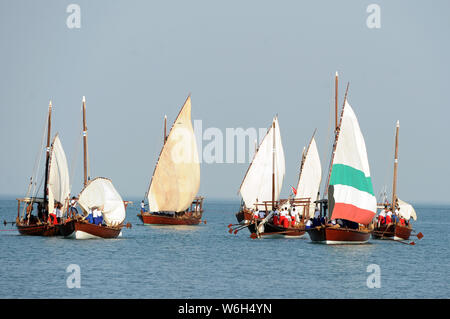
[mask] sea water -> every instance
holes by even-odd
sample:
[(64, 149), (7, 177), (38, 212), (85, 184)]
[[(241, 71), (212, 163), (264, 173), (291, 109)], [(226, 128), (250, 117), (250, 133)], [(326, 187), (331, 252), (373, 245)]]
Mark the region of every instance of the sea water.
[[(412, 237), (416, 245), (407, 245), (391, 241), (370, 240), (369, 244), (329, 246), (311, 243), (308, 236), (304, 239), (250, 239), (248, 229), (241, 230), (237, 235), (229, 234), (227, 224), (236, 223), (234, 213), (239, 209), (239, 201), (205, 200), (203, 217), (208, 223), (195, 226), (144, 226), (137, 216), (140, 200), (128, 207), (126, 221), (132, 223), (132, 229), (124, 228), (122, 237), (117, 239), (73, 240), (60, 237), (36, 237), (20, 235), (11, 224), (0, 226), (0, 298), (360, 298), (450, 298), (450, 219), (450, 206), (415, 205), (418, 219), (414, 224), (415, 231), (425, 234), (422, 240)], [(0, 200), (0, 220), (14, 221), (17, 214), (17, 202), (13, 200)], [(71, 283), (74, 266), (79, 272), (78, 288)]]

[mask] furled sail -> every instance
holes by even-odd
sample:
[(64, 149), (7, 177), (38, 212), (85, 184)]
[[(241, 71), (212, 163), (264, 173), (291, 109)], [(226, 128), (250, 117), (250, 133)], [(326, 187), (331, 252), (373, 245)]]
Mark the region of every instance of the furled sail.
[(70, 193), (69, 170), (67, 162), (65, 153), (60, 140), (58, 134), (56, 134), (53, 141), (51, 148), (49, 170), (48, 184), (49, 204), (49, 211), (53, 212), (54, 205), (54, 201), (61, 203), (63, 206), (63, 212), (65, 209), (67, 204), (66, 200)]
[(309, 209), (309, 217), (313, 217), (315, 209), (316, 204), (313, 202), (317, 199), (321, 181), (322, 175), (322, 169), (319, 155), (315, 139), (313, 137), (308, 148), (304, 157), (303, 165), (301, 170), (297, 187), (297, 192), (294, 199), (306, 198), (310, 198), (311, 201)]
[(417, 220), (417, 216), (415, 211), (412, 205), (408, 203), (401, 200), (401, 199), (398, 198), (397, 197), (400, 210), (399, 211), (399, 215), (407, 220), (408, 220), (411, 218), (413, 218), (413, 220)]
[[(272, 200), (272, 178), (273, 170), (275, 173), (275, 196), (274, 200), (278, 201), (285, 173), (285, 160), (278, 121), (277, 117), (275, 117), (271, 126), (268, 130), (259, 147), (247, 171), (240, 188), (240, 193), (245, 203), (245, 207), (250, 209), (255, 208), (255, 203), (261, 203)], [(275, 154), (275, 163), (273, 163), (273, 151)], [(271, 205), (267, 205), (268, 209), (272, 209)], [(275, 128), (272, 127), (274, 122)]]
[(349, 103), (346, 100), (341, 118), (341, 124), (334, 157), (328, 191), (329, 206), (332, 220), (340, 218), (367, 225), (369, 224), (376, 212), (376, 199), (374, 195), (370, 172), (368, 159), (365, 142), (355, 114)]
[(79, 195), (78, 203), (85, 211), (89, 211), (95, 208), (99, 208), (102, 212), (105, 223), (109, 226), (116, 226), (122, 223), (125, 219), (126, 215), (124, 202), (109, 178), (98, 177), (88, 182), (87, 186), (83, 189)]
[(191, 99), (189, 95), (173, 125), (159, 156), (150, 185), (147, 196), (149, 205), (149, 210), (153, 212), (162, 211), (181, 212), (186, 210), (190, 206), (196, 195), (199, 189), (200, 183), (200, 167), (196, 140), (191, 121)]

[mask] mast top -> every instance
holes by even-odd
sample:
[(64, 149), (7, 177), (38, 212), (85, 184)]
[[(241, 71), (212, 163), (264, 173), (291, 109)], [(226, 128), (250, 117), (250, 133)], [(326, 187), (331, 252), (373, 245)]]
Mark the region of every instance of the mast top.
[(85, 103), (86, 101), (86, 99), (84, 95), (82, 98), (82, 102)]
[(396, 127), (397, 127), (401, 126), (399, 124), (399, 120), (397, 120)]
[(338, 71), (336, 71), (335, 76), (338, 77)]
[(51, 110), (52, 106), (52, 100), (50, 100), (49, 103), (49, 107)]

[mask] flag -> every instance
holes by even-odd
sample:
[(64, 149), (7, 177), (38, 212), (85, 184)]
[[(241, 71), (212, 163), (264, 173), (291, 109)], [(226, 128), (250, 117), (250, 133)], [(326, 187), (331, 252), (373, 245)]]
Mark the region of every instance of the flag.
[(295, 195), (297, 194), (297, 190), (293, 187), (291, 185), (292, 190)]

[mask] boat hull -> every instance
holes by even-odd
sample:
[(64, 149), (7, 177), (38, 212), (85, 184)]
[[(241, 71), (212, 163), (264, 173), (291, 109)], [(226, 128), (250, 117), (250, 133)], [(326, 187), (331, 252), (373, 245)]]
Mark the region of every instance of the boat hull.
[(330, 226), (320, 226), (322, 227), (317, 227), (306, 230), (308, 233), (312, 242), (332, 245), (337, 244), (363, 244), (367, 243), (370, 238), (370, 232), (366, 231), (344, 228), (337, 228)]
[(409, 240), (412, 230), (412, 228), (405, 226), (397, 225), (395, 228), (394, 240)]
[(396, 228), (394, 224), (390, 224), (388, 225), (384, 224), (377, 227), (376, 227), (372, 233), (372, 238), (375, 239), (392, 239), (394, 236), (395, 232), (395, 228)]
[(102, 238), (106, 239), (119, 237), (121, 234), (122, 225), (115, 227), (95, 225), (84, 221), (75, 220), (71, 220), (61, 225), (61, 233), (64, 237), (68, 238), (77, 239), (95, 239)]
[(253, 217), (251, 213), (246, 211), (239, 211), (239, 212), (235, 214), (236, 218), (238, 222), (238, 223), (242, 223), (247, 220), (251, 220)]
[[(264, 231), (259, 233), (259, 237), (268, 238), (300, 238), (304, 237), (305, 233), (305, 228), (301, 226), (299, 227), (294, 227), (286, 228), (279, 226), (274, 225), (270, 223), (266, 223), (264, 226)], [(250, 233), (257, 233), (256, 228), (254, 222), (248, 226)]]
[(39, 225), (35, 224), (31, 225), (17, 224), (17, 228), (19, 232), (21, 235), (36, 236), (43, 236), (47, 237), (58, 236), (60, 235), (60, 225), (56, 225), (42, 224)]
[(142, 213), (137, 215), (144, 224), (145, 225), (198, 225), (201, 221), (201, 217), (190, 217), (182, 216), (184, 217), (166, 216), (147, 213)]
[(380, 227), (376, 228), (372, 234), (372, 238), (374, 239), (405, 240), (409, 240), (412, 230), (410, 227), (397, 224), (391, 224), (387, 225), (381, 225)]

